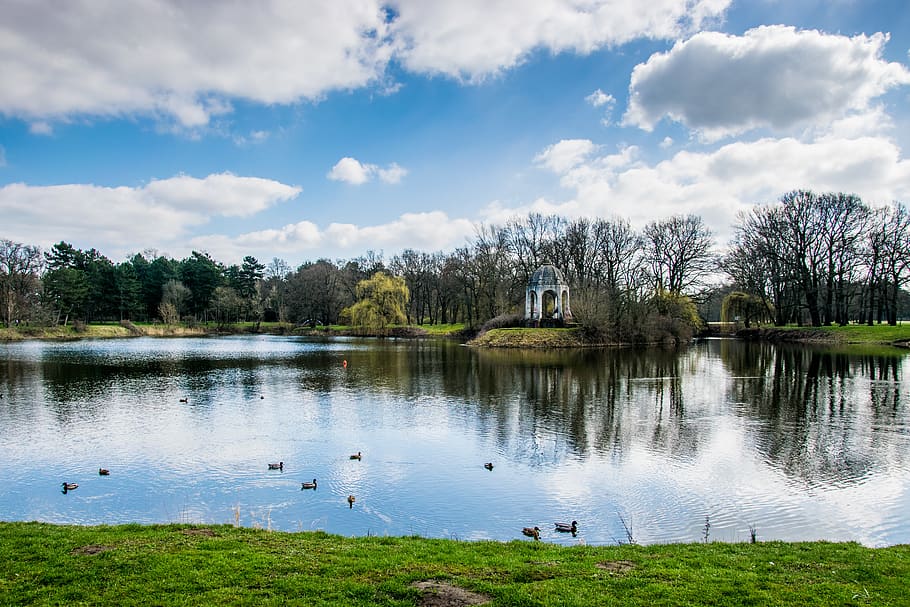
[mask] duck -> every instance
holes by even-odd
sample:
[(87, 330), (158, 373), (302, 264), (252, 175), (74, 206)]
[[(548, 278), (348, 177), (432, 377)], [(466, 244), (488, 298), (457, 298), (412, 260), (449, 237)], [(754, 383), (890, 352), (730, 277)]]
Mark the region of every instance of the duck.
[(63, 482), (62, 485), (63, 489), (63, 493), (77, 489), (79, 485), (76, 483), (71, 483)]
[(532, 537), (539, 542), (540, 536), (540, 531), (539, 527), (535, 526), (536, 527), (523, 527), (522, 532), (525, 536)]
[(185, 398), (180, 398), (179, 401), (181, 403), (187, 403), (188, 401), (188, 399), (184, 397)]
[(314, 478), (312, 482), (302, 482), (301, 490), (314, 489), (314, 491), (317, 487), (317, 480)]
[(493, 470), (494, 466), (492, 462), (488, 462), (484, 464), (484, 468), (491, 471)]
[(573, 520), (570, 524), (559, 522), (554, 523), (556, 531), (560, 532), (576, 534), (577, 532), (577, 521)]
[(353, 460), (361, 460), (362, 456), (360, 451), (359, 451), (355, 454), (350, 455), (350, 459)]
[(276, 463), (269, 463), (268, 465), (268, 469), (273, 470), (282, 470), (283, 472), (283, 460), (282, 462)]
[(99, 468), (99, 475), (103, 476), (110, 475), (110, 470), (108, 469), (103, 468)]
[(349, 504), (349, 508), (353, 509), (353, 505), (356, 500), (355, 496), (354, 495), (350, 495), (346, 498)]

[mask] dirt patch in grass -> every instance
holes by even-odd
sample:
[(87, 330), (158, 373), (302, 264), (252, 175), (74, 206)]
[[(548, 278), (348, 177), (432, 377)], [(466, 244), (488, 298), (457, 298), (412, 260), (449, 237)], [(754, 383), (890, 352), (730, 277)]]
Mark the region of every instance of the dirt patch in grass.
[(107, 551), (114, 550), (115, 547), (103, 545), (88, 545), (76, 548), (71, 551), (71, 555), (85, 555), (90, 556), (99, 554)]
[(596, 563), (595, 567), (614, 573), (624, 573), (631, 570), (636, 566), (633, 562), (625, 560), (620, 560), (616, 561), (605, 561)]
[(472, 605), (482, 605), (488, 603), (492, 600), (489, 596), (469, 591), (446, 583), (433, 581), (413, 582), (412, 586), (420, 590), (421, 594), (420, 607), (460, 607)]

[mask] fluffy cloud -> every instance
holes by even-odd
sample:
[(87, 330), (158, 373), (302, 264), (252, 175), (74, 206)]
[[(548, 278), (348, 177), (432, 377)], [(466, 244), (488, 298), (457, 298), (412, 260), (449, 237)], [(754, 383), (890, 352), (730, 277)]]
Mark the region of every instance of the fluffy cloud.
[(323, 229), (308, 220), (277, 228), (246, 233), (235, 237), (213, 235), (194, 238), (190, 242), (193, 248), (203, 249), (224, 260), (239, 260), (245, 255), (267, 256), (277, 254), (299, 259), (311, 258), (315, 255), (341, 258), (361, 255), (367, 250), (381, 250), (389, 254), (395, 254), (407, 248), (428, 251), (444, 250), (463, 245), (474, 233), (474, 224), (465, 219), (451, 218), (441, 210), (421, 213), (407, 213), (388, 223), (370, 226), (358, 226), (353, 224), (331, 223)]
[(213, 174), (201, 179), (183, 175), (163, 180), (153, 180), (140, 191), (155, 201), (162, 201), (175, 208), (189, 209), (206, 214), (229, 216), (251, 216), (279, 202), (296, 197), (300, 193), (301, 188), (266, 179), (253, 177), (239, 177), (229, 173)]
[(548, 147), (535, 157), (535, 163), (556, 173), (563, 173), (575, 167), (584, 161), (597, 148), (592, 141), (585, 139), (560, 140), (561, 141)]
[(601, 89), (597, 89), (592, 94), (588, 95), (585, 99), (589, 104), (595, 107), (600, 107), (608, 104), (612, 107), (615, 103), (615, 99), (612, 95), (604, 93)]
[(400, 14), (390, 27), (399, 47), (398, 56), (407, 69), (418, 72), (440, 73), (473, 82), (519, 64), (535, 49), (545, 49), (554, 53), (569, 51), (588, 53), (605, 46), (618, 45), (639, 37), (674, 38), (686, 32), (698, 29), (705, 21), (722, 15), (731, 0), (652, 0), (646, 3), (635, 0), (525, 0), (517, 11), (515, 3), (507, 0), (463, 0), (459, 2), (428, 2), (424, 0), (398, 0), (395, 4)]
[(512, 1), (465, 0), (456, 3), (419, 0), (317, 0), (222, 3), (152, 0), (131, 2), (34, 0), (4, 4), (0, 34), (0, 114), (26, 119), (41, 133), (50, 129), (49, 122), (81, 115), (108, 116), (139, 114), (162, 117), (190, 130), (208, 125), (212, 117), (231, 111), (231, 98), (269, 104), (317, 100), (330, 91), (352, 89), (375, 84), (384, 92), (398, 89), (386, 74), (389, 63), (396, 60), (415, 73), (439, 73), (474, 81), (514, 66), (536, 49), (587, 53), (604, 46), (620, 44), (639, 37), (663, 38), (679, 36), (722, 14), (731, 0), (586, 0), (528, 0), (517, 11)]
[(738, 213), (754, 204), (773, 201), (786, 191), (798, 188), (857, 193), (870, 205), (910, 199), (910, 161), (901, 157), (900, 149), (890, 140), (878, 137), (841, 138), (824, 137), (810, 143), (788, 138), (731, 143), (709, 152), (682, 151), (661, 162), (650, 164), (643, 161), (637, 148), (631, 145), (611, 154), (585, 154), (581, 160), (546, 167), (552, 169), (560, 165), (560, 184), (574, 193), (565, 201), (537, 200), (523, 207), (506, 209), (495, 203), (485, 210), (487, 221), (502, 222), (510, 217), (531, 211), (569, 216), (624, 217), (640, 227), (647, 222), (682, 212), (700, 214), (724, 241)]
[(143, 247), (149, 244), (164, 247), (179, 244), (191, 228), (204, 224), (213, 216), (249, 216), (275, 204), (296, 197), (301, 188), (266, 179), (235, 176), (229, 173), (210, 175), (202, 179), (182, 175), (169, 179), (155, 180), (142, 187), (106, 187), (88, 184), (38, 186), (16, 183), (0, 187), (0, 206), (4, 211), (4, 235), (8, 238), (46, 246), (62, 239), (81, 245), (101, 247), (109, 254), (128, 253), (137, 247), (137, 234), (141, 234)]
[(353, 157), (344, 157), (335, 164), (326, 176), (330, 179), (336, 181), (341, 181), (355, 185), (361, 185), (377, 177), (383, 182), (393, 184), (399, 183), (403, 177), (407, 174), (407, 170), (396, 163), (391, 163), (386, 169), (374, 164), (362, 163)]
[(317, 99), (328, 91), (361, 87), (380, 78), (391, 56), (393, 48), (386, 35), (388, 17), (377, 0), (287, 2), (272, 0), (254, 3), (183, 2), (176, 0), (149, 0), (142, 2), (102, 2), (79, 0), (62, 3), (38, 0), (31, 2), (4, 3), (0, 40), (0, 113), (32, 119), (44, 117), (60, 119), (79, 114), (109, 116), (137, 112), (169, 116), (188, 128), (207, 124), (210, 117), (230, 110), (224, 98), (241, 98), (263, 103), (289, 103), (304, 99)]
[(851, 38), (782, 26), (763, 26), (747, 31), (742, 37), (713, 32), (703, 32), (677, 44), (668, 52), (654, 55), (634, 69), (630, 85), (630, 101), (623, 123), (650, 130), (664, 117), (681, 122), (707, 139), (715, 139), (761, 127), (783, 130), (799, 127), (822, 125), (855, 113), (868, 113), (873, 100), (893, 87), (910, 83), (910, 72), (902, 65), (883, 61), (882, 50), (889, 37), (883, 34), (859, 35)]

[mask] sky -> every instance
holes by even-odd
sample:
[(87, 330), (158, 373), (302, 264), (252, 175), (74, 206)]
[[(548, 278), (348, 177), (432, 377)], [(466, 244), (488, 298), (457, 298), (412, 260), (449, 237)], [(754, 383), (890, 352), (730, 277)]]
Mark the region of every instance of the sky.
[(269, 0), (253, 2), (157, 0), (0, 0), (0, 238), (47, 248), (60, 241), (100, 251), (116, 263), (140, 251), (181, 259), (196, 249), (231, 264), (250, 254), (266, 264), (276, 257), (295, 266), (319, 259), (351, 259), (372, 251), (388, 258), (408, 248), (431, 253), (469, 245), (481, 225), (500, 225), (531, 213), (627, 220), (636, 228), (678, 214), (699, 214), (723, 247), (728, 242), (739, 213), (796, 189), (855, 193), (873, 207), (910, 199), (910, 5), (904, 0)]

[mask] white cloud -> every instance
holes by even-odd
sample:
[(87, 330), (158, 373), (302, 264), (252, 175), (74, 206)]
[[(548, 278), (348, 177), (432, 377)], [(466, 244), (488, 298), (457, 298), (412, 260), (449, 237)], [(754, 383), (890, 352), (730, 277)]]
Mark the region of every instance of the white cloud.
[[(149, 246), (158, 248), (181, 247), (190, 229), (205, 224), (212, 216), (249, 216), (277, 203), (295, 197), (301, 188), (261, 178), (243, 177), (222, 173), (199, 179), (181, 175), (173, 178), (153, 181), (143, 187), (107, 187), (88, 184), (73, 184), (49, 186), (35, 186), (19, 183), (10, 184), (0, 188), (0, 206), (4, 219), (4, 237), (47, 247), (62, 239), (78, 245), (97, 247), (109, 255), (124, 254)], [(142, 243), (137, 243), (137, 235), (141, 235)]]
[(72, 115), (116, 116), (135, 112), (170, 116), (186, 128), (206, 125), (212, 116), (231, 110), (225, 98), (240, 98), (262, 103), (290, 103), (305, 99), (318, 99), (328, 91), (361, 87), (380, 79), (392, 54), (385, 14), (378, 0), (350, 0), (285, 2), (274, 0), (252, 3), (209, 3), (162, 0), (104, 3), (103, 7), (93, 0), (75, 0), (63, 3), (39, 0), (23, 3), (5, 3), (0, 28), (0, 113), (29, 118), (62, 119)]
[(534, 158), (535, 163), (554, 172), (561, 173), (569, 170), (581, 163), (598, 148), (589, 139), (572, 139), (570, 140), (562, 140), (555, 144), (549, 146)]
[(888, 36), (883, 34), (847, 36), (825, 34), (817, 31), (799, 31), (792, 27), (776, 25), (759, 27), (748, 31), (741, 37), (714, 32), (701, 32), (687, 40), (676, 43), (670, 51), (654, 55), (634, 69), (630, 85), (630, 101), (623, 123), (650, 130), (664, 117), (683, 123), (706, 139), (711, 140), (761, 127), (785, 131), (796, 127), (819, 126), (855, 113), (869, 113), (871, 101), (894, 87), (910, 83), (910, 71), (899, 63), (889, 63), (881, 58)]
[(390, 28), (399, 46), (398, 55), (407, 69), (417, 72), (438, 73), (471, 81), (479, 80), (519, 64), (534, 50), (542, 49), (555, 53), (570, 51), (585, 54), (606, 46), (619, 45), (639, 37), (672, 38), (697, 29), (707, 21), (723, 14), (731, 0), (585, 0), (524, 0), (518, 9), (510, 0), (462, 0), (458, 2), (428, 2), (424, 0), (398, 0), (395, 5), (400, 15)]
[(35, 121), (37, 122), (32, 122), (29, 126), (30, 133), (38, 135), (53, 135), (53, 128), (48, 122), (44, 121)]
[(386, 169), (374, 164), (362, 163), (353, 157), (344, 157), (335, 164), (326, 176), (330, 179), (336, 181), (342, 181), (354, 185), (361, 185), (377, 177), (385, 183), (398, 184), (408, 171), (396, 163), (391, 163)]
[(408, 171), (396, 163), (392, 163), (386, 168), (377, 168), (376, 171), (380, 179), (384, 182), (391, 184), (396, 184), (400, 182), (403, 177), (407, 175)]
[(364, 165), (354, 158), (348, 157), (344, 157), (335, 164), (327, 175), (330, 180), (341, 181), (355, 185), (360, 185), (367, 182), (370, 178), (373, 171), (370, 165)]
[(594, 107), (600, 107), (608, 104), (611, 108), (615, 103), (615, 98), (610, 94), (604, 93), (601, 89), (597, 89), (592, 94), (588, 95), (585, 99), (588, 103)]
[(638, 38), (676, 38), (723, 14), (731, 0), (547, 0), (524, 1), (519, 11), (512, 1), (464, 0), (456, 3), (419, 0), (316, 0), (219, 3), (154, 0), (119, 2), (33, 0), (4, 4), (0, 32), (0, 114), (29, 120), (40, 134), (52, 122), (78, 116), (114, 117), (137, 114), (161, 118), (191, 130), (207, 127), (215, 116), (231, 112), (231, 98), (267, 104), (286, 104), (322, 98), (326, 93), (373, 85), (385, 95), (399, 88), (386, 71), (394, 59), (414, 73), (438, 73), (472, 81), (512, 68), (537, 49), (585, 53)]
[(294, 198), (301, 192), (301, 188), (266, 179), (253, 177), (239, 177), (227, 172), (219, 174), (212, 174), (202, 179), (181, 175), (163, 180), (153, 180), (142, 190), (154, 199), (165, 202), (170, 206), (216, 215), (246, 217), (257, 213), (279, 202)]
[(264, 143), (269, 139), (271, 135), (268, 131), (258, 130), (253, 130), (247, 135), (234, 135), (233, 138), (234, 143), (239, 146), (244, 146)]
[(828, 136), (809, 143), (790, 138), (731, 143), (709, 152), (681, 151), (661, 162), (647, 164), (641, 159), (638, 148), (631, 145), (611, 154), (586, 154), (581, 162), (561, 163), (560, 184), (574, 192), (570, 199), (561, 201), (539, 199), (521, 207), (505, 208), (499, 203), (490, 204), (484, 212), (485, 220), (498, 222), (533, 211), (570, 217), (624, 217), (639, 227), (650, 221), (683, 212), (700, 214), (724, 243), (730, 234), (737, 212), (757, 203), (771, 202), (787, 191), (798, 188), (856, 193), (872, 205), (887, 204), (894, 200), (910, 200), (910, 160), (902, 158), (900, 149), (890, 140), (879, 137), (840, 138)]
[(331, 223), (322, 230), (314, 223), (307, 221), (286, 225), (280, 228), (246, 233), (235, 237), (213, 235), (194, 238), (190, 241), (191, 247), (208, 251), (221, 260), (240, 260), (245, 255), (271, 256), (276, 254), (296, 258), (312, 259), (314, 255), (343, 258), (360, 255), (368, 249), (381, 250), (390, 256), (408, 248), (427, 251), (450, 250), (465, 243), (474, 234), (474, 224), (465, 219), (450, 218), (444, 211), (431, 211), (423, 213), (407, 213), (388, 223), (370, 226), (361, 226), (345, 223)]

